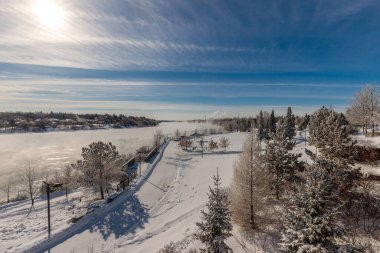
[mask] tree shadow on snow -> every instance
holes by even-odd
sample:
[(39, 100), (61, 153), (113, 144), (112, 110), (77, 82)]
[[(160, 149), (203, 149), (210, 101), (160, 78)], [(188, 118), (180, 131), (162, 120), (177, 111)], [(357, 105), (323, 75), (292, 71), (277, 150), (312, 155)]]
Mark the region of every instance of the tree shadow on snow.
[(130, 233), (134, 234), (138, 229), (144, 228), (144, 224), (148, 221), (149, 215), (145, 206), (141, 203), (136, 195), (132, 195), (125, 203), (115, 210), (112, 211), (90, 227), (89, 230), (92, 234), (93, 232), (100, 233), (106, 241), (112, 234), (116, 239), (123, 235), (126, 235)]

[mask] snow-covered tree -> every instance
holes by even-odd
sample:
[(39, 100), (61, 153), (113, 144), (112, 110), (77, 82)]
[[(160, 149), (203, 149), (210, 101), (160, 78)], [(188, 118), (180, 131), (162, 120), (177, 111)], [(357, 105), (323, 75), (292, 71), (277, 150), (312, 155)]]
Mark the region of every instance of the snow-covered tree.
[(116, 148), (111, 142), (106, 144), (100, 141), (92, 143), (87, 147), (82, 147), (82, 160), (80, 160), (73, 166), (80, 171), (82, 175), (80, 179), (81, 183), (87, 186), (92, 186), (96, 189), (99, 190), (101, 198), (104, 199), (104, 192), (112, 181), (120, 179), (122, 167), (125, 161), (121, 157), (118, 152)]
[(245, 141), (242, 152), (234, 168), (234, 175), (230, 189), (231, 195), (231, 208), (233, 216), (233, 220), (242, 228), (245, 230), (257, 229), (261, 224), (266, 213), (267, 213), (266, 206), (267, 197), (269, 193), (269, 178), (270, 176), (264, 168), (263, 157), (261, 154), (260, 141), (256, 133), (252, 131)]
[(177, 128), (174, 134), (175, 138), (177, 138), (178, 139), (181, 135), (179, 130)]
[(274, 135), (275, 137), (276, 131), (276, 120), (274, 112), (274, 110), (272, 110), (270, 115), (268, 123), (269, 133), (269, 137), (273, 138)]
[[(359, 169), (353, 167), (355, 151), (357, 150), (354, 148), (355, 142), (351, 142), (349, 135), (349, 126), (343, 125), (346, 121), (342, 119), (341, 115), (332, 110), (323, 107), (312, 115), (309, 126), (310, 134), (310, 142), (320, 149), (320, 156), (334, 164), (334, 170), (332, 170), (331, 175), (337, 183), (337, 187), (343, 192), (357, 186), (359, 180), (361, 176)], [(310, 151), (306, 151), (314, 160), (318, 157)]]
[(38, 182), (39, 176), (34, 167), (32, 167), (31, 167), (30, 163), (29, 166), (25, 168), (23, 172), (19, 176), (21, 180), (21, 182), (26, 191), (27, 191), (30, 198), (32, 207), (34, 207), (34, 202), (36, 197), (39, 195), (41, 187), (41, 182)]
[(225, 242), (228, 237), (232, 236), (231, 231), (232, 231), (231, 218), (231, 212), (228, 208), (229, 203), (227, 194), (226, 190), (220, 187), (221, 183), (221, 179), (217, 171), (217, 175), (213, 177), (214, 181), (214, 188), (210, 187), (208, 195), (207, 211), (202, 210), (202, 221), (197, 223), (198, 230), (195, 236), (196, 238), (206, 245), (208, 251), (214, 253), (223, 253), (228, 251), (228, 247)]
[(309, 132), (310, 136), (309, 140), (311, 144), (315, 145), (317, 148), (321, 148), (322, 150), (333, 147), (340, 146), (346, 144), (350, 141), (349, 134), (349, 129), (347, 125), (342, 125), (342, 120), (340, 114), (332, 110), (323, 107), (312, 114), (309, 126)]
[(310, 121), (310, 115), (309, 115), (306, 113), (299, 125), (298, 128), (299, 131), (305, 130), (307, 128)]
[(284, 117), (282, 117), (278, 120), (277, 124), (276, 129), (277, 127), (275, 138), (278, 140), (287, 140), (286, 132), (287, 124)]
[(12, 183), (10, 179), (7, 179), (9, 180), (3, 182), (0, 186), (0, 191), (1, 191), (5, 194), (7, 199), (7, 203), (11, 202), (10, 201), (10, 194), (12, 186)]
[(296, 134), (295, 121), (295, 117), (292, 111), (291, 107), (288, 107), (287, 112), (285, 119), (286, 124), (285, 135), (288, 140), (291, 140)]
[(258, 116), (257, 115), (257, 120), (258, 124), (257, 126), (258, 128), (258, 132), (257, 130), (258, 137), (260, 141), (264, 139), (265, 139), (265, 124), (262, 110), (260, 110), (260, 112)]
[(190, 139), (186, 138), (182, 138), (179, 142), (179, 146), (185, 149), (187, 149), (191, 147), (193, 143)]
[(366, 134), (368, 126), (372, 126), (372, 136), (374, 136), (375, 127), (378, 122), (378, 118), (377, 115), (380, 109), (380, 93), (378, 89), (371, 85), (367, 85), (359, 92), (355, 95), (354, 99), (351, 104), (347, 111), (348, 118), (352, 124), (357, 125), (362, 125)]
[(164, 135), (161, 129), (159, 129), (154, 133), (153, 140), (153, 147), (160, 147), (162, 143), (162, 142), (164, 139)]
[(295, 180), (295, 172), (304, 168), (304, 163), (298, 161), (298, 158), (301, 157), (301, 154), (290, 153), (288, 147), (288, 140), (279, 140), (275, 138), (266, 142), (265, 159), (265, 164), (266, 168), (271, 174), (271, 187), (274, 192), (278, 200), (286, 184)]
[(220, 138), (219, 142), (220, 144), (218, 145), (222, 148), (224, 148), (225, 152), (226, 150), (230, 145), (231, 144), (229, 140), (227, 139), (229, 138), (227, 138), (223, 136), (223, 137)]
[(336, 246), (333, 235), (337, 235), (338, 227), (335, 221), (340, 206), (339, 202), (338, 193), (333, 180), (329, 175), (328, 171), (332, 170), (334, 165), (324, 160), (319, 160), (307, 168), (305, 184), (299, 185), (295, 194), (290, 195), (290, 206), (286, 208), (284, 228), (281, 239), (280, 248), (282, 252), (291, 253), (326, 253), (335, 252)]
[(209, 146), (208, 147), (211, 152), (212, 152), (216, 149), (218, 148), (218, 143), (214, 141), (213, 140), (212, 138), (209, 142)]

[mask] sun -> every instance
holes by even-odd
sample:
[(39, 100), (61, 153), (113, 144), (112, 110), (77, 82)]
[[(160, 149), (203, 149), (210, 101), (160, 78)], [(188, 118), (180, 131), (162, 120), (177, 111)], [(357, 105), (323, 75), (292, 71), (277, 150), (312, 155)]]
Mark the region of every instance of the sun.
[(39, 0), (37, 1), (36, 1), (33, 7), (33, 11), (36, 16), (42, 25), (49, 28), (53, 30), (58, 30), (63, 28), (64, 27), (64, 23), (65, 13), (63, 9), (57, 2), (58, 1), (50, 0)]

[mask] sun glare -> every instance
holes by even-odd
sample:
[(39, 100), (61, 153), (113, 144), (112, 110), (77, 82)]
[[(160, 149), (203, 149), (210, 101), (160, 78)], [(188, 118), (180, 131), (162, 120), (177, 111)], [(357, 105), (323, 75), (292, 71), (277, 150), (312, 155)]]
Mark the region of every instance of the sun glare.
[(65, 14), (63, 8), (59, 5), (58, 5), (56, 1), (52, 0), (39, 0), (34, 4), (33, 9), (34, 12), (41, 24), (51, 29), (56, 30), (63, 28), (64, 24), (64, 18)]

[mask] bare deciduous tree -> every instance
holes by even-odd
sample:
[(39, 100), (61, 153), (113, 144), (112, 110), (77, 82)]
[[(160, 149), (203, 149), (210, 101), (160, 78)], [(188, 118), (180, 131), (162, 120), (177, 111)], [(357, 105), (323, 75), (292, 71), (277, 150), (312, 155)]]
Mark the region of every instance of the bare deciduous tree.
[(380, 104), (380, 95), (379, 90), (374, 87), (370, 85), (367, 85), (359, 92), (355, 95), (350, 107), (347, 111), (347, 115), (349, 119), (352, 124), (361, 125), (363, 126), (363, 131), (367, 132), (368, 125), (372, 127), (372, 136), (374, 136), (375, 127), (377, 123), (378, 115)]
[(10, 196), (11, 186), (12, 184), (10, 180), (9, 179), (1, 185), (0, 189), (5, 195), (6, 193), (7, 203), (11, 202), (10, 201)]
[(25, 168), (23, 172), (19, 175), (21, 180), (22, 185), (26, 188), (25, 190), (27, 191), (29, 196), (31, 200), (32, 207), (34, 207), (34, 202), (36, 197), (39, 195), (41, 187), (40, 182), (36, 182), (39, 178), (37, 173), (33, 167), (29, 164), (29, 166)]
[(231, 144), (229, 140), (227, 140), (229, 139), (225, 137), (221, 137), (219, 141), (221, 149), (222, 148), (224, 148), (225, 152), (226, 150), (230, 145)]
[(234, 221), (244, 229), (249, 230), (253, 230), (258, 228), (261, 220), (263, 220), (266, 207), (265, 203), (270, 190), (269, 187), (269, 173), (264, 168), (263, 156), (261, 154), (260, 142), (256, 133), (252, 131), (248, 137), (244, 144), (243, 151), (239, 158), (238, 162), (235, 164), (233, 181), (231, 187), (231, 205)]
[(164, 135), (161, 129), (157, 130), (154, 134), (153, 139), (153, 146), (156, 147), (160, 147), (160, 145), (161, 145), (164, 138)]
[(184, 138), (179, 141), (179, 146), (183, 148), (187, 149), (192, 146), (192, 141), (190, 139)]

